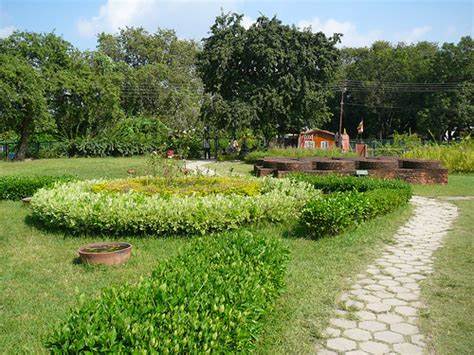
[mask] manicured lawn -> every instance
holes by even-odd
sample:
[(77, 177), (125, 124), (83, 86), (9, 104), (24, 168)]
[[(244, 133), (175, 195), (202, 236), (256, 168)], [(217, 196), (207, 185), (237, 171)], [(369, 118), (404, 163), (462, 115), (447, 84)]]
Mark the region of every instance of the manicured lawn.
[[(113, 239), (108, 236), (92, 236), (76, 237), (38, 229), (28, 222), (28, 209), (18, 202), (0, 201), (0, 320), (0, 348), (4, 353), (23, 352), (45, 352), (42, 343), (44, 336), (50, 332), (52, 325), (66, 318), (68, 309), (78, 303), (80, 294), (90, 297), (98, 294), (103, 287), (125, 281), (133, 281), (150, 273), (155, 265), (166, 258), (172, 257), (189, 241), (185, 238), (145, 238), (127, 237), (119, 239), (130, 241), (134, 246), (134, 255), (128, 264), (118, 267), (90, 267), (79, 264), (75, 261), (77, 247), (88, 242)], [(384, 241), (389, 243), (395, 231), (410, 216), (410, 207), (368, 222), (349, 232), (339, 236), (317, 240), (296, 239), (288, 237), (289, 226), (263, 226), (250, 228), (256, 233), (272, 234), (283, 238), (290, 248), (292, 258), (288, 267), (286, 289), (268, 318), (256, 350), (261, 353), (305, 353), (314, 351), (314, 344), (320, 337), (335, 306), (336, 297), (350, 282), (350, 277), (356, 274), (376, 257)], [(473, 330), (470, 314), (474, 305), (472, 301), (473, 247), (472, 237), (474, 201), (454, 201), (460, 209), (461, 217), (445, 241), (445, 246), (437, 254), (435, 273), (427, 282), (423, 290), (430, 309), (423, 319), (423, 325), (428, 333), (433, 335), (432, 343), (440, 353), (464, 353), (473, 347), (471, 334)], [(140, 172), (145, 170), (144, 158), (132, 158), (56, 159), (14, 163), (0, 162), (0, 175), (19, 174), (75, 174), (82, 178), (127, 176), (127, 169), (133, 168)], [(474, 195), (474, 176), (453, 176), (448, 186), (415, 186), (416, 193), (429, 196)], [(249, 174), (253, 166), (241, 163), (224, 162), (211, 165), (225, 175), (233, 167), (233, 173)]]
[(238, 161), (231, 161), (227, 162), (211, 162), (205, 166), (216, 171), (217, 174), (222, 175), (231, 175), (229, 174), (237, 175), (235, 174), (244, 175), (250, 175), (253, 170), (253, 165)]

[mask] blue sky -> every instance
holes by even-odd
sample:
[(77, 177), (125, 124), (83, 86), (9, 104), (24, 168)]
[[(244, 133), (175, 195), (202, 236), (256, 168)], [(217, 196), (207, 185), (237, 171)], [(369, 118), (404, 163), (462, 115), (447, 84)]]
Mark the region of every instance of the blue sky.
[(359, 46), (370, 45), (373, 41), (381, 39), (397, 42), (413, 42), (424, 40), (439, 42), (457, 42), (462, 35), (473, 35), (474, 1), (373, 1), (343, 1), (259, 0), (78, 0), (0, 0), (0, 37), (5, 37), (15, 29), (42, 32), (54, 31), (81, 49), (93, 49), (96, 45), (96, 34), (101, 31), (114, 32), (120, 27), (129, 26), (141, 26), (153, 32), (158, 27), (175, 29), (179, 37), (199, 40), (207, 35), (210, 26), (221, 9), (245, 14), (244, 23), (249, 26), (261, 13), (270, 16), (277, 15), (283, 22), (303, 27), (311, 26), (314, 31), (322, 31), (329, 35), (335, 32), (344, 33), (343, 46)]

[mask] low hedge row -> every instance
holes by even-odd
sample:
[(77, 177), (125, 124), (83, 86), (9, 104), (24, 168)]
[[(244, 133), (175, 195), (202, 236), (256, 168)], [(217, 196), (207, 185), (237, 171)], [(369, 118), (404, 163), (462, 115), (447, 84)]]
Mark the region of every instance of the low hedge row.
[[(146, 234), (150, 235), (203, 234), (207, 232), (234, 229), (242, 225), (261, 221), (276, 222), (287, 221), (296, 217), (307, 201), (320, 193), (307, 183), (285, 179), (271, 179), (257, 180), (261, 185), (259, 194), (252, 196), (234, 194), (226, 195), (217, 193), (205, 196), (153, 195), (131, 191), (122, 193), (94, 192), (93, 187), (107, 181), (85, 181), (69, 183), (38, 191), (33, 197), (31, 204), (33, 216), (45, 224), (54, 227), (61, 227), (73, 232), (92, 232), (120, 234)], [(257, 179), (248, 178), (249, 182)]]
[(74, 176), (65, 175), (60, 176), (6, 176), (0, 177), (0, 200), (17, 200), (31, 196), (38, 190), (45, 187), (51, 187), (57, 182), (66, 182), (74, 180)]
[(106, 289), (98, 299), (88, 301), (72, 312), (67, 321), (56, 329), (46, 342), (47, 349), (55, 353), (198, 353), (224, 353), (247, 352), (254, 347), (254, 341), (262, 325), (262, 317), (267, 313), (283, 286), (288, 251), (279, 239), (241, 232), (196, 239), (192, 248), (177, 257), (160, 264), (151, 276), (134, 285), (128, 284), (121, 287)]
[(397, 180), (388, 180), (342, 176), (321, 176), (299, 173), (291, 175), (290, 179), (306, 182), (327, 194), (311, 200), (303, 208), (300, 219), (300, 223), (307, 237), (316, 238), (338, 234), (364, 221), (390, 212), (403, 205), (407, 204), (412, 194), (411, 186), (405, 182)]
[(306, 182), (310, 184), (316, 189), (318, 189), (325, 193), (341, 192), (352, 191), (365, 192), (381, 188), (385, 189), (412, 190), (409, 184), (401, 180), (387, 179), (381, 179), (366, 177), (345, 176), (337, 175), (314, 175), (302, 173), (294, 173), (288, 176), (289, 178), (294, 180)]

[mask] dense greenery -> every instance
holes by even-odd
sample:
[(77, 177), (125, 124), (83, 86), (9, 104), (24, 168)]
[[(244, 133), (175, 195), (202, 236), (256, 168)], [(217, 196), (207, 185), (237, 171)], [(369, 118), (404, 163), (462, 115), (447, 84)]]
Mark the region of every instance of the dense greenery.
[(0, 177), (0, 200), (18, 200), (27, 197), (31, 197), (39, 189), (52, 186), (56, 183), (68, 182), (74, 180), (73, 176), (66, 175), (58, 176), (19, 176), (12, 175)]
[(413, 148), (403, 154), (403, 157), (423, 159), (440, 160), (443, 166), (449, 169), (450, 172), (466, 173), (470, 173), (474, 172), (474, 139), (468, 137), (459, 142), (447, 145), (443, 144), (438, 144), (420, 145)]
[(96, 184), (92, 186), (92, 191), (97, 192), (113, 192), (117, 193), (132, 192), (140, 192), (149, 195), (158, 194), (162, 196), (204, 196), (216, 194), (227, 195), (235, 194), (249, 196), (254, 196), (259, 194), (263, 186), (263, 180), (223, 177), (207, 177), (201, 176), (199, 177), (174, 177), (171, 179), (156, 177), (142, 177), (130, 179), (114, 180)]
[(336, 235), (349, 228), (380, 215), (386, 214), (408, 203), (412, 193), (410, 185), (404, 182), (396, 180), (387, 180), (339, 176), (318, 176), (299, 173), (293, 175), (289, 178), (310, 183), (316, 188), (328, 194), (315, 199), (310, 200), (303, 209), (300, 220), (306, 237), (313, 238)]
[(331, 118), (326, 102), (331, 92), (323, 86), (333, 78), (337, 65), (339, 53), (335, 46), (339, 41), (338, 33), (328, 38), (322, 32), (313, 33), (309, 30), (300, 30), (293, 26), (285, 25), (275, 17), (271, 19), (261, 15), (251, 27), (246, 30), (241, 23), (243, 15), (231, 14), (223, 14), (217, 18), (211, 29), (211, 35), (204, 40), (203, 50), (199, 55), (198, 66), (204, 85), (205, 91), (210, 94), (210, 99), (204, 104), (205, 117), (209, 123), (225, 130), (235, 130), (250, 127), (268, 139), (287, 133), (299, 133), (304, 126), (320, 126)]
[(51, 351), (72, 353), (83, 352), (132, 352), (187, 353), (210, 352), (222, 353), (235, 352), (247, 352), (255, 346), (254, 341), (262, 326), (262, 318), (268, 311), (283, 285), (288, 253), (279, 239), (243, 232), (236, 234), (223, 235), (200, 238), (193, 243), (189, 250), (177, 257), (158, 265), (151, 276), (135, 284), (106, 289), (99, 298), (87, 301), (72, 313), (66, 322), (60, 326), (48, 340), (46, 345)]
[(352, 153), (344, 153), (338, 149), (330, 149), (326, 150), (320, 149), (289, 148), (288, 148), (273, 148), (266, 150), (257, 150), (250, 153), (244, 158), (247, 163), (254, 163), (258, 160), (268, 157), (286, 157), (291, 158), (314, 157), (345, 157), (356, 156)]
[[(166, 189), (161, 185), (161, 191), (167, 190), (165, 194), (148, 194), (141, 192), (128, 191), (123, 193), (112, 193), (105, 191), (93, 192), (107, 181), (85, 181), (59, 185), (52, 189), (39, 190), (33, 197), (31, 204), (33, 215), (45, 224), (56, 228), (61, 227), (74, 232), (92, 232), (120, 234), (148, 234), (153, 235), (188, 234), (203, 234), (207, 232), (234, 229), (242, 225), (263, 221), (279, 222), (294, 219), (307, 200), (317, 195), (319, 192), (306, 183), (283, 179), (264, 179), (260, 188), (260, 193), (253, 196), (230, 194), (226, 195), (216, 191), (212, 194), (200, 196), (198, 192), (204, 189), (199, 187), (196, 195), (177, 194), (178, 189), (174, 190), (175, 194), (170, 194), (173, 186), (171, 181), (166, 180), (171, 185)], [(237, 184), (232, 184), (233, 179), (226, 180), (230, 190)], [(213, 179), (208, 179), (209, 190), (212, 190)]]

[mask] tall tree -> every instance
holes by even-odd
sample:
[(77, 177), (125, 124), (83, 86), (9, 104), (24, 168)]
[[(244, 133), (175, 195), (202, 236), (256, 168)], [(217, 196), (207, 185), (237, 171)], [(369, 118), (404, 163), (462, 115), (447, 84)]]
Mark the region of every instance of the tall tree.
[[(234, 14), (221, 14), (211, 28), (211, 36), (204, 39), (203, 51), (198, 55), (198, 66), (206, 91), (213, 100), (224, 100), (229, 107), (249, 107), (244, 111), (256, 113), (245, 117), (254, 117), (250, 123), (251, 127), (263, 134), (266, 138), (287, 133), (298, 132), (304, 126), (318, 126), (330, 119), (331, 115), (325, 102), (331, 93), (326, 86), (333, 76), (338, 62), (338, 51), (335, 46), (339, 41), (339, 34), (329, 38), (322, 33), (312, 33), (310, 29), (300, 30), (293, 26), (284, 25), (276, 18), (259, 17), (256, 22), (247, 30), (241, 25), (242, 15)], [(231, 126), (239, 123), (239, 116), (235, 113), (227, 124)]]
[(16, 150), (15, 160), (22, 160), (25, 158), (29, 141), (37, 126), (48, 117), (47, 105), (44, 95), (44, 82), (42, 78), (38, 73), (25, 59), (5, 54), (0, 54), (0, 130), (13, 130), (19, 135), (20, 140)]

